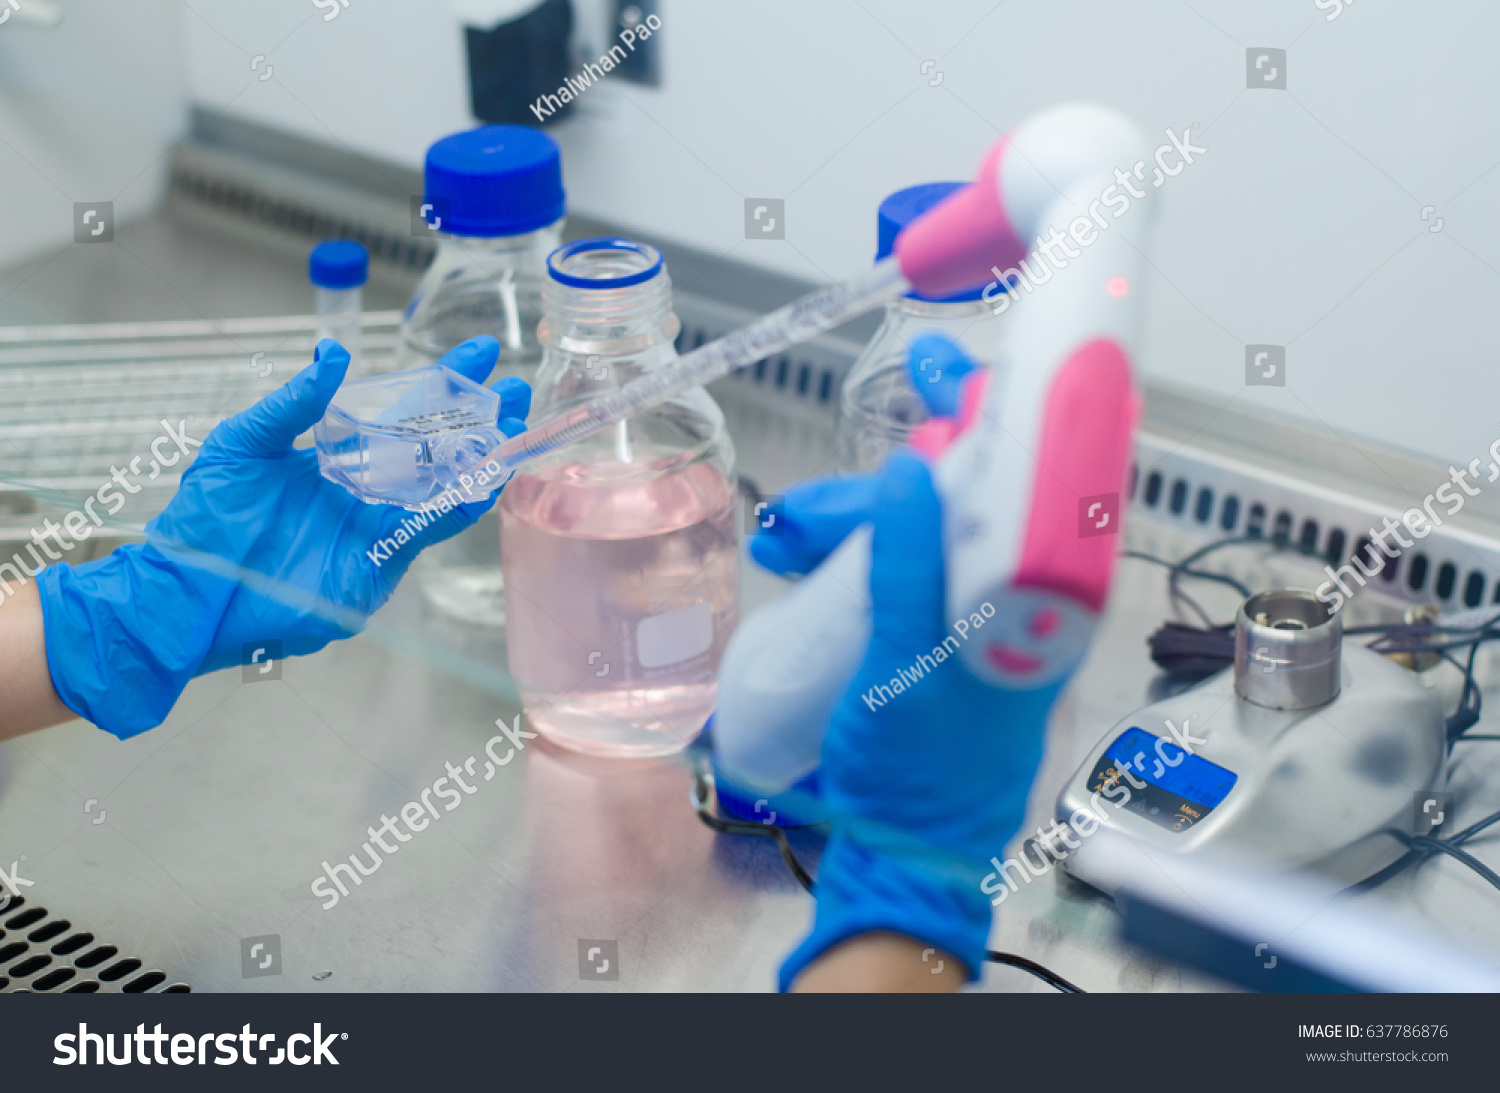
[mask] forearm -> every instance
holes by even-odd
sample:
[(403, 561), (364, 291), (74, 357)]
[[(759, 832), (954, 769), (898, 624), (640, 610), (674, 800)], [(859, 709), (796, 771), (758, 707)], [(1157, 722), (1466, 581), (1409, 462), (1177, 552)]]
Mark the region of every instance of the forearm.
[(76, 716), (59, 699), (54, 689), (47, 663), (41, 602), (36, 582), (28, 582), (6, 599), (0, 598), (0, 739), (6, 739), (71, 720)]
[(853, 937), (833, 947), (806, 967), (791, 985), (794, 992), (815, 993), (875, 992), (942, 993), (956, 992), (966, 979), (964, 965), (953, 957), (908, 936), (887, 932), (872, 932)]

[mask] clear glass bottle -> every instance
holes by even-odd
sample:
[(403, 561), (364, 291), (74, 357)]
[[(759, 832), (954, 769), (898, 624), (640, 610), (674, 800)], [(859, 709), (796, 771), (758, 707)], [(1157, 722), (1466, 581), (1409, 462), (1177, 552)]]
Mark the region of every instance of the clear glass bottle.
[[(914, 293), (887, 305), (883, 323), (855, 363), (843, 385), (837, 425), (838, 467), (846, 473), (872, 471), (880, 467), (888, 453), (906, 442), (913, 429), (929, 417), (922, 396), (913, 388), (907, 363), (910, 343), (923, 334), (939, 333), (960, 344), (976, 363), (994, 366), (998, 339), (998, 319), (981, 296), (982, 287), (944, 299), (931, 299)], [(892, 253), (896, 235), (906, 224), (965, 184), (954, 182), (916, 186), (893, 193), (881, 203), (878, 215), (878, 261)]]
[(400, 370), (427, 366), (464, 341), (481, 334), (495, 337), (501, 344), (500, 362), (492, 379), (515, 374), (531, 383), (541, 360), (541, 347), (534, 334), (541, 317), (541, 285), (545, 275), (546, 256), (561, 243), (562, 224), (560, 220), (541, 229), (512, 236), (489, 238), (439, 234), (439, 250), (405, 311), (397, 354)]
[[(718, 404), (701, 388), (523, 467), (501, 495), (499, 525), (507, 582), (509, 664), (531, 722), (543, 735), (565, 747), (595, 755), (648, 756), (676, 753), (697, 735), (714, 708), (717, 664), (738, 621), (740, 532), (733, 451)], [(540, 338), (546, 348), (535, 391), (533, 419), (560, 411), (677, 359), (670, 283), (660, 252), (627, 240), (605, 237), (568, 244), (549, 257)]]
[[(397, 355), (399, 368), (408, 369), (434, 363), (457, 344), (481, 334), (495, 337), (501, 344), (499, 363), (489, 382), (511, 374), (533, 383), (542, 353), (536, 335), (547, 256), (560, 244), (565, 201), (558, 148), (549, 135), (523, 126), (487, 126), (443, 138), (428, 149), (421, 215), (438, 239), (438, 252), (405, 312)], [(478, 625), (504, 626), (506, 612), (495, 522), (487, 518), (461, 534), (424, 552), (412, 567), (429, 602), (446, 615)]]

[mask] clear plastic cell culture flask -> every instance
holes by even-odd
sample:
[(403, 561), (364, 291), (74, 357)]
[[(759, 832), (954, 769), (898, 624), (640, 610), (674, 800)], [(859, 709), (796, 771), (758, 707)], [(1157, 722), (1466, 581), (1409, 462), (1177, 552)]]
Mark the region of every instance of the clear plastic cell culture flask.
[(471, 466), (473, 454), (489, 452), (506, 438), (496, 426), (501, 395), (440, 364), (344, 383), (314, 430), (320, 470), (324, 476), (368, 502), (391, 504), (414, 510), (435, 504), (448, 487), (460, 485), (463, 476), (485, 491), (499, 488), (510, 476), (497, 465)]

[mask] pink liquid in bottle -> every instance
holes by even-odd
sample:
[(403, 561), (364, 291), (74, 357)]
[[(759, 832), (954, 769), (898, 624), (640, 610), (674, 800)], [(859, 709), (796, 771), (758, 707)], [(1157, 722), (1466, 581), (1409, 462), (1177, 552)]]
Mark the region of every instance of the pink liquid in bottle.
[(737, 494), (732, 482), (711, 462), (671, 466), (682, 454), (636, 450), (631, 462), (595, 461), (548, 466), (516, 476), (502, 495), (499, 520), (506, 589), (510, 667), (533, 727), (565, 747), (595, 755), (646, 756), (670, 754), (692, 742), (713, 710), (719, 658), (738, 621), (739, 557)]

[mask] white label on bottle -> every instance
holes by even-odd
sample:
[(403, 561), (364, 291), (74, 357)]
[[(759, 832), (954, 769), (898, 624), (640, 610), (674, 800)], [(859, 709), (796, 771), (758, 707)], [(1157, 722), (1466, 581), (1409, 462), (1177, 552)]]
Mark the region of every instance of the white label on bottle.
[(644, 668), (664, 667), (694, 658), (709, 650), (713, 642), (713, 613), (709, 602), (701, 601), (688, 607), (641, 619), (637, 626), (636, 636), (637, 658)]

